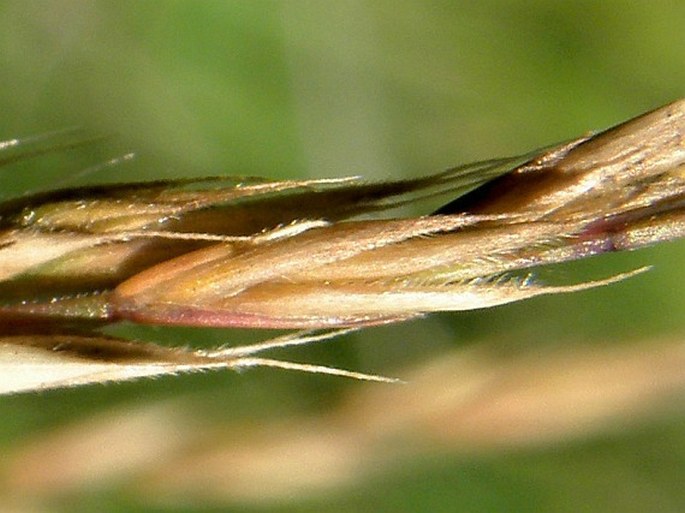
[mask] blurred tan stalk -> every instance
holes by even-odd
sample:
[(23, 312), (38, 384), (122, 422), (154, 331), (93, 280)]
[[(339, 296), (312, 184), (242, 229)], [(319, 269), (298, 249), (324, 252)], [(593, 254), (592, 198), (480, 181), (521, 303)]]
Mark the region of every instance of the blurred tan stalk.
[(586, 347), (507, 358), (482, 347), (445, 354), (401, 373), (409, 379), (408, 385), (387, 387), (360, 385), (349, 390), (345, 399), (322, 416), (273, 420), (256, 426), (253, 422), (211, 423), (192, 395), (162, 404), (141, 404), (95, 415), (47, 433), (28, 437), (2, 460), (2, 491), (8, 501), (31, 496), (40, 504), (66, 497), (75, 497), (116, 487), (146, 502), (241, 503), (257, 504), (300, 500), (354, 486), (393, 472), (415, 458), (432, 454), (477, 455), (493, 451), (538, 448), (624, 430), (660, 415), (677, 413), (685, 392), (685, 344), (679, 341), (649, 342), (630, 347), (596, 348)]

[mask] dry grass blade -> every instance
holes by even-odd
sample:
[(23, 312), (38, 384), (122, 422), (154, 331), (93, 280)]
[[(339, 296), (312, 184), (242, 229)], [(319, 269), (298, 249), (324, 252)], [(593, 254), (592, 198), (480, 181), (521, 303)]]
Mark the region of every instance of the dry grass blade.
[(341, 331), (330, 331), (315, 334), (304, 332), (277, 338), (252, 346), (240, 346), (222, 350), (205, 351), (201, 350), (194, 351), (181, 348), (166, 348), (155, 344), (129, 341), (102, 336), (68, 335), (17, 335), (0, 337), (0, 394), (5, 394), (76, 386), (85, 384), (115, 382), (141, 378), (220, 369), (240, 369), (257, 366), (261, 366), (341, 376), (362, 380), (385, 382), (397, 382), (390, 378), (323, 366), (289, 362), (253, 356), (265, 350), (315, 342), (332, 338), (339, 335)]

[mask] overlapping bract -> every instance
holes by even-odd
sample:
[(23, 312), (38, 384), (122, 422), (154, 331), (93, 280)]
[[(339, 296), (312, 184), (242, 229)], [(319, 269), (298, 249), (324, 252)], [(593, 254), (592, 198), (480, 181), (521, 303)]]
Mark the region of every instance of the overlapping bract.
[[(101, 338), (94, 329), (101, 325), (127, 320), (142, 323), (224, 327), (333, 329), (393, 322), (435, 311), (483, 308), (548, 293), (562, 292), (604, 284), (626, 276), (568, 287), (538, 285), (530, 279), (508, 278), (506, 273), (611, 251), (624, 250), (681, 237), (685, 230), (685, 101), (681, 100), (600, 134), (582, 138), (537, 154), (478, 163), (417, 179), (367, 185), (356, 178), (333, 180), (277, 181), (220, 177), (56, 190), (1, 203), (0, 264), (0, 326), (8, 335), (0, 341), (6, 347), (65, 347), (63, 337), (79, 338), (71, 347), (104, 344), (109, 348), (118, 341)], [(433, 214), (416, 218), (393, 218), (391, 209), (425, 198), (443, 195), (452, 201)], [(160, 356), (172, 372), (189, 368), (184, 359), (202, 356), (178, 351)], [(145, 373), (130, 370), (106, 379), (124, 379)], [(233, 354), (222, 366), (241, 366)], [(47, 381), (22, 387), (64, 386)], [(19, 366), (23, 357), (10, 359), (10, 365)], [(132, 342), (119, 341), (127, 353)], [(81, 348), (75, 354), (87, 361)], [(131, 352), (130, 365), (137, 364)]]

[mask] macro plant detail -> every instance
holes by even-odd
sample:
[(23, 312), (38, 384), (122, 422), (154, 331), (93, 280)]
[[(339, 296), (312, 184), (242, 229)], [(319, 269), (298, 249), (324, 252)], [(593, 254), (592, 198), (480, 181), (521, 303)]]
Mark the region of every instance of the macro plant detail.
[[(461, 166), (425, 178), (368, 184), (357, 178), (275, 181), (258, 178), (214, 177), (59, 189), (5, 200), (0, 207), (0, 393), (10, 393), (207, 369), (270, 366), (385, 381), (390, 379), (327, 367), (263, 358), (260, 353), (273, 348), (314, 342), (368, 326), (397, 322), (435, 312), (485, 308), (546, 294), (569, 292), (612, 283), (645, 271), (641, 268), (596, 281), (567, 286), (542, 285), (525, 274), (529, 269), (616, 251), (631, 250), (685, 235), (685, 100), (678, 101), (607, 130), (519, 157), (492, 160)], [(122, 321), (149, 324), (207, 327), (292, 329), (298, 331), (253, 345), (201, 350), (170, 348), (103, 335), (99, 329)], [(64, 144), (49, 137), (30, 141), (10, 141), (0, 144), (0, 164), (88, 142)], [(422, 217), (400, 217), (397, 208), (432, 198), (444, 198), (444, 206)]]

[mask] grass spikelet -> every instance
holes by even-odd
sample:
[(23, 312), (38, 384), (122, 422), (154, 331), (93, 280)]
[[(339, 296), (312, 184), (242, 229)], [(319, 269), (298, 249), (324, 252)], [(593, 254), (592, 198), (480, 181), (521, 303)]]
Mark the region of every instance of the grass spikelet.
[[(368, 184), (357, 178), (274, 181), (251, 177), (216, 177), (59, 189), (6, 200), (0, 204), (0, 295), (1, 363), (0, 394), (199, 370), (265, 366), (391, 382), (380, 376), (254, 356), (263, 350), (311, 342), (337, 334), (339, 330), (401, 321), (433, 312), (485, 308), (546, 294), (566, 293), (614, 283), (645, 271), (640, 269), (601, 280), (563, 287), (513, 279), (509, 273), (618, 250), (630, 250), (685, 235), (685, 100), (680, 100), (596, 135), (521, 157), (484, 161), (418, 179)], [(163, 325), (257, 328), (333, 329), (323, 335), (297, 335), (250, 346), (210, 351), (171, 349), (103, 336), (99, 328), (123, 321)], [(90, 142), (84, 138), (66, 144), (59, 133), (26, 141), (11, 140), (0, 144), (0, 162), (5, 163)], [(431, 214), (413, 218), (393, 217), (394, 207), (440, 196), (449, 202)]]

